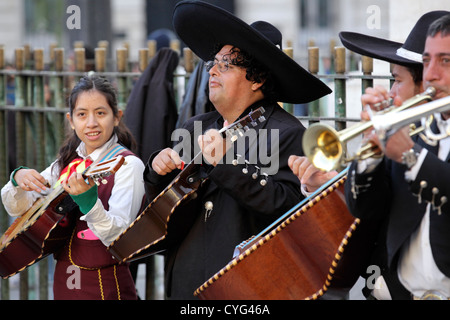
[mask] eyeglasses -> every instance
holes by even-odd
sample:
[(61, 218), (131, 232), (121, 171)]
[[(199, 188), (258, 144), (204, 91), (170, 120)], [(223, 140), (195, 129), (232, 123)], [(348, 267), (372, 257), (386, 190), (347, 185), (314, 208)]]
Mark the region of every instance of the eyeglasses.
[(228, 71), (230, 64), (232, 64), (227, 61), (221, 60), (213, 60), (215, 61), (211, 61), (205, 62), (205, 67), (207, 72), (208, 72), (216, 65), (218, 66), (218, 70), (223, 73), (224, 72)]

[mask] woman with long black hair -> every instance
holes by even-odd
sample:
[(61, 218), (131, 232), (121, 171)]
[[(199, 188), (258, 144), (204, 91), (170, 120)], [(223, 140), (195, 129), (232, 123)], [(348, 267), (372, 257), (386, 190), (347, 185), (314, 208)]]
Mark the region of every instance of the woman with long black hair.
[[(54, 278), (54, 299), (137, 299), (135, 287), (127, 264), (118, 264), (107, 251), (107, 246), (130, 225), (140, 211), (145, 192), (143, 178), (144, 164), (133, 152), (136, 146), (133, 136), (121, 120), (123, 111), (118, 109), (115, 89), (105, 78), (90, 75), (82, 78), (74, 87), (69, 98), (69, 110), (67, 117), (72, 130), (59, 151), (58, 157), (48, 168), (41, 172), (21, 166), (12, 172), (10, 181), (2, 188), (2, 199), (7, 212), (12, 216), (19, 216), (25, 213), (38, 198), (48, 195), (52, 188), (60, 184), (78, 207), (71, 213), (76, 215), (74, 230), (71, 237), (60, 251), (55, 253), (56, 263)], [(126, 165), (122, 165), (116, 173), (107, 178), (108, 183), (97, 185), (92, 178), (85, 179), (81, 172), (94, 162), (113, 155), (123, 155), (126, 160)]]

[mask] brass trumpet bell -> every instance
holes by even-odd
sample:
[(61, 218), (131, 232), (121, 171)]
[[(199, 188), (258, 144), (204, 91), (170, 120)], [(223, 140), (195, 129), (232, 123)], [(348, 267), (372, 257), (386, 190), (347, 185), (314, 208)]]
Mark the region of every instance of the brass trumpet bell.
[(335, 130), (332, 126), (320, 123), (313, 123), (305, 132), (303, 138), (303, 148), (305, 154), (313, 165), (317, 168), (327, 172), (338, 169), (345, 162), (344, 155), (346, 152), (346, 142), (349, 140), (354, 138), (372, 126), (369, 120), (366, 122), (361, 122), (349, 128), (339, 131)]
[(343, 146), (339, 139), (339, 133), (332, 127), (324, 124), (316, 123), (311, 125), (305, 133), (303, 139), (303, 144), (304, 150), (309, 150), (305, 153), (311, 162), (318, 168), (327, 172), (336, 169), (339, 165), (344, 151)]
[[(349, 158), (345, 158), (346, 148), (347, 141), (351, 140), (373, 126), (373, 121), (364, 121), (338, 132), (334, 128), (327, 124), (317, 123), (312, 124), (305, 132), (302, 139), (304, 153), (312, 164), (317, 168), (327, 172), (338, 169), (346, 163), (355, 159), (365, 159), (380, 154), (374, 151), (376, 145), (371, 142), (363, 146), (356, 152), (356, 156)], [(384, 119), (390, 117), (391, 113), (398, 113), (422, 102), (432, 100), (436, 92), (435, 88), (429, 86), (424, 92), (413, 97), (404, 102), (401, 106), (382, 111), (382, 115), (377, 115)], [(378, 120), (377, 123), (384, 122)]]

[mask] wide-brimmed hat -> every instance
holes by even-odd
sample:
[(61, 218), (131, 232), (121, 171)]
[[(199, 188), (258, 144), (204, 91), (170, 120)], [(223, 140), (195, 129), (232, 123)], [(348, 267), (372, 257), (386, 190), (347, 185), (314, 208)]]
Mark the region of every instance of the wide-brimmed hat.
[(366, 56), (396, 64), (407, 66), (422, 65), (422, 52), (423, 54), (428, 29), (431, 23), (450, 12), (446, 11), (432, 11), (425, 14), (418, 20), (408, 36), (405, 43), (401, 43), (353, 32), (340, 32), (339, 36), (343, 44), (347, 49)]
[(205, 61), (211, 59), (217, 51), (217, 45), (232, 45), (250, 54), (269, 69), (274, 77), (277, 95), (276, 99), (281, 102), (292, 103), (306, 103), (317, 99), (331, 93), (331, 89), (319, 79), (303, 68), (282, 51), (282, 37), (280, 31), (268, 22), (259, 21), (249, 25), (224, 9), (201, 1), (182, 1), (175, 6), (173, 17), (174, 29), (184, 43), (198, 56)]

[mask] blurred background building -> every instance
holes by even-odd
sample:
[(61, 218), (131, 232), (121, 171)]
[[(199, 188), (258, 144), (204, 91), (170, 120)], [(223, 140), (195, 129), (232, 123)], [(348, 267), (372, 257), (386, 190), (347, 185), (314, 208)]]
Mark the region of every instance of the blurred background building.
[[(172, 29), (172, 9), (179, 0), (17, 0), (0, 0), (0, 44), (5, 45), (6, 59), (11, 59), (15, 48), (29, 43), (32, 48), (41, 47), (47, 50), (51, 42), (56, 42), (67, 50), (71, 50), (74, 41), (84, 41), (85, 45), (95, 47), (100, 40), (107, 40), (110, 45), (110, 53), (127, 42), (130, 46), (131, 59), (136, 58), (138, 48), (145, 47), (148, 36), (157, 29)], [(340, 46), (338, 33), (344, 30), (364, 33), (397, 41), (403, 41), (418, 18), (425, 12), (438, 9), (450, 9), (450, 1), (445, 0), (306, 0), (206, 0), (234, 13), (248, 23), (258, 20), (268, 20), (278, 27), (283, 33), (285, 41), (291, 43), (294, 48), (294, 57), (303, 65), (307, 52), (306, 47), (310, 44), (317, 46), (324, 52), (328, 52), (333, 41)], [(67, 11), (72, 4), (80, 8), (80, 29), (68, 29), (67, 22), (72, 13)]]

